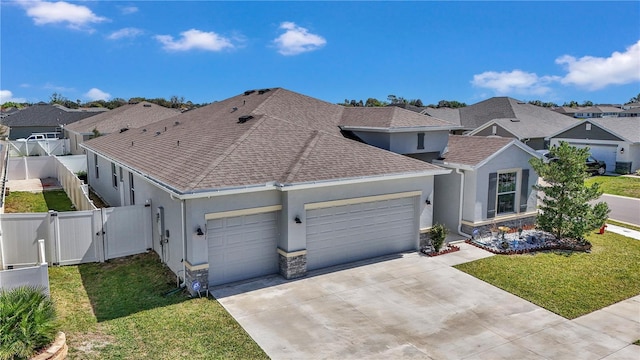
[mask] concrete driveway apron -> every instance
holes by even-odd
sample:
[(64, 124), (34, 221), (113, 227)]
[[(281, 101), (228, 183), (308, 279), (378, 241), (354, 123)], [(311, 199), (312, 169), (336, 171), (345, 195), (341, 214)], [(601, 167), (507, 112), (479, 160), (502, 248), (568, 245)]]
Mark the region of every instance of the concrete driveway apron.
[(397, 358), (442, 359), (639, 359), (640, 347), (629, 344), (640, 338), (640, 296), (571, 321), (455, 269), (450, 266), (492, 255), (469, 245), (460, 243), (461, 251), (431, 258), (412, 253), (385, 257), (311, 273), (305, 278), (288, 281), (278, 276), (269, 276), (252, 281), (213, 289), (212, 293), (272, 359), (393, 359)]

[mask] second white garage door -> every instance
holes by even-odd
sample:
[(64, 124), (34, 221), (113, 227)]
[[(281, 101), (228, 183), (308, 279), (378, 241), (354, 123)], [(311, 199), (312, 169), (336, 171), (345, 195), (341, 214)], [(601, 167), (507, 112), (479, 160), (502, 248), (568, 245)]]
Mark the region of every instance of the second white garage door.
[(277, 273), (278, 269), (277, 239), (278, 231), (277, 222), (278, 212), (266, 212), (257, 214), (220, 218), (207, 221), (207, 234), (209, 257), (209, 285), (216, 285)]
[(307, 261), (307, 269), (311, 270), (346, 263), (378, 256), (416, 249), (418, 232), (416, 205), (419, 198), (415, 196), (401, 198), (311, 209), (306, 211)]
[(616, 159), (617, 145), (590, 144), (588, 145), (580, 143), (571, 143), (569, 144), (578, 148), (584, 148), (588, 146), (590, 148), (590, 152), (593, 157), (598, 160), (606, 162), (606, 172), (614, 172), (616, 165)]

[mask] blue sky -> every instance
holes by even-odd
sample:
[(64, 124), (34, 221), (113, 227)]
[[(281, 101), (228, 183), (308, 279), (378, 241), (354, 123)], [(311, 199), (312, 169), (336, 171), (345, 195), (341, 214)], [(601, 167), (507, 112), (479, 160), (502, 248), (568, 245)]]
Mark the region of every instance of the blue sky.
[(72, 100), (143, 97), (147, 98), (181, 96), (196, 103), (221, 100), (252, 88), (281, 87), (331, 102), (372, 97), (385, 100), (389, 94), (434, 104), (443, 99), (474, 103), (493, 96), (509, 96), (519, 99), (561, 102), (590, 100), (597, 103), (623, 103), (640, 93), (640, 2), (331, 2), (87, 1), (69, 2), (0, 0), (1, 24), (0, 103), (8, 101), (47, 101), (54, 91)]

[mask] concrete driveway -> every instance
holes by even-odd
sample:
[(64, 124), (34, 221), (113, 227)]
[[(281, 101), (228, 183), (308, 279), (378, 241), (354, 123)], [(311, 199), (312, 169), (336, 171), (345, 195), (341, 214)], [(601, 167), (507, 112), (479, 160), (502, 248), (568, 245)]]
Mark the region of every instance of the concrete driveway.
[(422, 257), (415, 253), (393, 256), (312, 273), (303, 279), (287, 281), (278, 276), (270, 276), (246, 283), (212, 289), (212, 293), (272, 359), (392, 359), (401, 358), (436, 359), (639, 359), (640, 347), (629, 344), (640, 338), (640, 296), (571, 321), (561, 317), (455, 269), (452, 265), (492, 255), (467, 244), (461, 244), (461, 251), (433, 258)]

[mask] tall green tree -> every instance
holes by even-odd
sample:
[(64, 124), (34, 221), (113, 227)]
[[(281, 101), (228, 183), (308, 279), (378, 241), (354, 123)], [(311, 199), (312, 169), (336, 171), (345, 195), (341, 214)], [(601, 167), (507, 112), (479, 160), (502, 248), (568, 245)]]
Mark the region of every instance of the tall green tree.
[(579, 149), (571, 146), (565, 142), (561, 142), (559, 146), (553, 146), (549, 151), (553, 160), (547, 163), (538, 158), (531, 159), (530, 164), (544, 181), (532, 187), (539, 192), (538, 197), (542, 203), (539, 207), (540, 211), (537, 218), (538, 225), (544, 230), (553, 234), (558, 238), (573, 238), (583, 241), (587, 233), (604, 225), (610, 211), (606, 203), (600, 202), (592, 205), (590, 202), (599, 198), (602, 193), (597, 182), (590, 186), (585, 186), (584, 181), (589, 175), (586, 171), (586, 160), (589, 155), (589, 148)]

